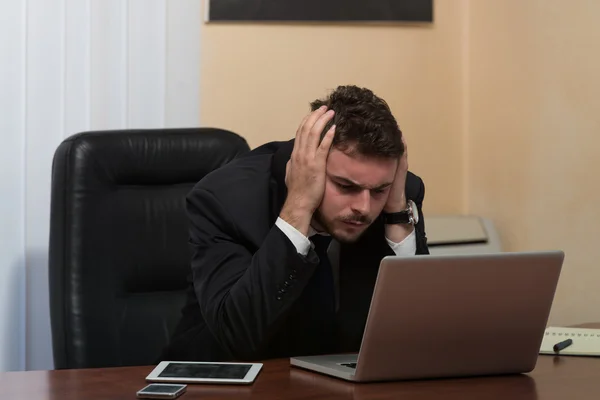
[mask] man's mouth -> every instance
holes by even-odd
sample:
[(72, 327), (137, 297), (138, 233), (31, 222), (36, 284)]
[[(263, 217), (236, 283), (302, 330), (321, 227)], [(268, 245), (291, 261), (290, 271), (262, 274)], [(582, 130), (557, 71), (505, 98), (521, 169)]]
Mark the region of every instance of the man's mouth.
[(358, 221), (354, 220), (355, 221), (350, 220), (350, 221), (347, 220), (343, 221), (343, 222), (349, 225), (359, 227), (366, 225), (367, 225), (367, 222), (362, 221)]

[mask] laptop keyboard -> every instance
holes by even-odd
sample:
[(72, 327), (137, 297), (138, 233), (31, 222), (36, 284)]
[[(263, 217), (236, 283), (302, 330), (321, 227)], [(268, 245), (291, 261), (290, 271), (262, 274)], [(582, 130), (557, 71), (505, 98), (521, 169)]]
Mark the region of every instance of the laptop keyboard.
[(339, 365), (344, 366), (351, 368), (356, 369), (356, 367), (357, 363), (342, 363)]

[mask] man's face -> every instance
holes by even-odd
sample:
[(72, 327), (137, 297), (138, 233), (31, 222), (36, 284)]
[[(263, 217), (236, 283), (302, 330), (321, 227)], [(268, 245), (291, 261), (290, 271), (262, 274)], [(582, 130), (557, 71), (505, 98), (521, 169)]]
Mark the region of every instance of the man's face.
[(358, 154), (349, 154), (332, 147), (328, 157), (326, 169), (326, 179), (324, 196), (321, 204), (314, 215), (317, 229), (324, 229), (339, 241), (348, 243), (356, 241), (360, 236), (380, 214), (388, 198), (390, 189), (394, 179), (398, 160), (391, 158), (380, 158), (368, 157)]

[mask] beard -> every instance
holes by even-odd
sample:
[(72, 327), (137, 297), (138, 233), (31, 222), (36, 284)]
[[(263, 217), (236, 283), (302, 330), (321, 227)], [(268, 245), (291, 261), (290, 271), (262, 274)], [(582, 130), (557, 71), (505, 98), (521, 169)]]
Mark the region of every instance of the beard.
[[(373, 222), (374, 221), (367, 216), (362, 214), (355, 214), (339, 217), (333, 220), (327, 220), (320, 211), (317, 209), (313, 215), (313, 219), (316, 224), (315, 228), (328, 233), (336, 240), (341, 243), (354, 243), (358, 240)], [(335, 222), (357, 222), (365, 224), (360, 231), (351, 235), (344, 231), (336, 232), (335, 226)]]

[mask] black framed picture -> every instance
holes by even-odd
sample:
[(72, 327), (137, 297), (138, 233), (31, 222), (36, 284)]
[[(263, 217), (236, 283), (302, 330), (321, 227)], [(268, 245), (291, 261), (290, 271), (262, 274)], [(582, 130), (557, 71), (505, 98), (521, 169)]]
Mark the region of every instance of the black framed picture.
[(207, 0), (207, 21), (276, 21), (317, 22), (321, 21), (354, 22), (433, 22), (433, 0)]

